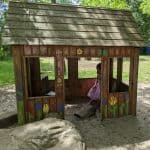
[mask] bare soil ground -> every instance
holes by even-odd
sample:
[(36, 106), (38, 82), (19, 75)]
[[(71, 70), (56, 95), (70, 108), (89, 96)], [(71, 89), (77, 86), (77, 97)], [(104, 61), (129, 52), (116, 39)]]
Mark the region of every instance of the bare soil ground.
[[(88, 150), (149, 150), (150, 148), (150, 84), (139, 84), (138, 89), (137, 115), (136, 117), (130, 116), (117, 119), (112, 119), (106, 120), (102, 122), (100, 120), (97, 116), (94, 116), (88, 119), (82, 120), (77, 120), (73, 115), (74, 112), (78, 111), (83, 104), (75, 104), (77, 105), (70, 104), (66, 105), (65, 114), (65, 118), (75, 124), (77, 128), (80, 132), (86, 144)], [(16, 110), (15, 94), (15, 90), (14, 86), (8, 86), (10, 87), (6, 87), (0, 88), (0, 115), (4, 114), (8, 112), (12, 112)], [(10, 139), (9, 133), (16, 127), (15, 125), (11, 127), (6, 129), (0, 129), (0, 150), (6, 150)]]

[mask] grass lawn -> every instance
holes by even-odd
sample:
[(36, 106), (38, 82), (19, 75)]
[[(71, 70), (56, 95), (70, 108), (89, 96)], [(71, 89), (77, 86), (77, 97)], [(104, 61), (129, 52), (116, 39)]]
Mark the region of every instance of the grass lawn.
[(8, 58), (7, 60), (0, 61), (0, 86), (8, 85), (13, 84), (14, 84), (15, 80), (14, 82), (14, 74), (13, 65), (12, 58)]
[[(7, 60), (0, 61), (0, 86), (14, 84), (14, 76), (13, 67), (12, 58), (8, 58)], [(144, 83), (150, 83), (150, 56), (140, 56), (139, 67), (138, 81)], [(90, 61), (86, 60), (82, 60), (80, 61), (79, 62), (79, 78), (96, 77), (96, 71), (95, 67), (98, 62), (99, 61), (94, 60)], [(54, 60), (44, 59), (42, 57), (41, 62), (41, 75), (48, 75), (49, 77), (49, 79), (54, 79), (54, 63), (53, 65)], [(123, 65), (123, 81), (129, 81), (129, 60), (127, 59), (125, 59)], [(116, 61), (114, 64), (114, 78), (116, 75)], [(66, 67), (66, 71), (65, 78), (68, 78), (67, 74), (68, 70), (67, 67)], [(67, 61), (64, 62), (66, 62), (66, 66), (67, 66)]]

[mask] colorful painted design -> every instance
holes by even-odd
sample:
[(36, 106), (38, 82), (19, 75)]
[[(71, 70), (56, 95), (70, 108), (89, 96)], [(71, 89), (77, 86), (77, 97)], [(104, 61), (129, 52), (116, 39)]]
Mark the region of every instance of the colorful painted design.
[(82, 55), (83, 54), (83, 50), (79, 48), (78, 50), (77, 48), (77, 55)]
[(18, 123), (19, 125), (23, 125), (25, 123), (25, 119), (24, 116), (25, 118), (24, 113), (24, 108), (23, 101), (18, 101), (17, 104), (18, 118)]
[(121, 116), (124, 114), (125, 104), (126, 103), (121, 103), (119, 106), (119, 112)]
[(60, 112), (64, 112), (64, 104), (58, 104), (57, 107), (57, 111)]
[(48, 104), (44, 104), (43, 107), (43, 112), (44, 114), (48, 114), (49, 110), (49, 105)]
[(36, 111), (41, 110), (42, 110), (42, 103), (36, 103), (35, 106)]
[(129, 93), (127, 93), (124, 95), (125, 99), (125, 112), (127, 116), (129, 113)]
[(36, 113), (36, 120), (41, 120), (42, 118), (42, 103), (41, 102), (37, 102), (35, 105)]
[(104, 50), (103, 48), (102, 54), (103, 56), (107, 56), (108, 54), (107, 50)]
[(109, 112), (111, 112), (114, 118), (115, 116), (116, 118), (117, 110), (117, 97), (113, 96), (111, 96), (108, 101), (110, 105), (109, 110)]
[(16, 92), (17, 101), (18, 100), (22, 100), (23, 96), (22, 90), (20, 89), (21, 90), (17, 89)]
[(109, 100), (109, 104), (112, 106), (116, 105), (117, 103), (117, 98), (115, 96), (111, 96)]
[(57, 80), (57, 87), (63, 86), (62, 85), (62, 83), (63, 81), (61, 77), (58, 77)]
[(99, 52), (99, 56), (107, 56), (108, 55), (108, 51), (104, 49), (100, 49)]

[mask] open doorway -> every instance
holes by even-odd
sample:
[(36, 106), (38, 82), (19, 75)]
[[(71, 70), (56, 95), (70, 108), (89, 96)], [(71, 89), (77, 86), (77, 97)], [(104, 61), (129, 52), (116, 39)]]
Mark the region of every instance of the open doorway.
[(101, 62), (101, 58), (95, 58), (95, 57), (88, 59), (85, 57), (79, 57), (81, 58), (73, 57), (68, 57), (67, 60), (68, 63), (66, 67), (68, 71), (68, 79), (65, 79), (65, 119), (70, 119), (75, 116), (72, 115), (81, 109), (81, 107), (82, 107), (90, 101), (90, 100), (87, 95), (89, 90), (93, 86), (95, 82), (97, 77), (97, 73), (96, 68), (97, 64)]

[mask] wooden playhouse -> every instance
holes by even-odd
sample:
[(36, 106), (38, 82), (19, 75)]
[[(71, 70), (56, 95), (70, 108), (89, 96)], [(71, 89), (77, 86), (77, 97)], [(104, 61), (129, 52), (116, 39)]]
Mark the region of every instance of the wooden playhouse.
[[(18, 123), (22, 124), (41, 119), (45, 117), (50, 113), (56, 113), (62, 117), (64, 117), (64, 110), (65, 100), (69, 97), (86, 97), (88, 90), (94, 84), (95, 78), (81, 79), (78, 78), (78, 61), (80, 57), (84, 57), (88, 58), (92, 57), (96, 57), (101, 60), (102, 70), (102, 75), (100, 84), (101, 90), (100, 98), (101, 102), (101, 119), (124, 116), (127, 115), (136, 115), (137, 89), (138, 64), (139, 58), (139, 48), (145, 46), (146, 44), (138, 31), (137, 26), (130, 11), (98, 8), (67, 6), (53, 4), (24, 3), (26, 2), (10, 2), (2, 39), (4, 45), (11, 45), (13, 54), (16, 85), (16, 94), (18, 113)], [(49, 80), (47, 77), (41, 78), (39, 57), (53, 57), (55, 64), (55, 80)], [(129, 84), (123, 83), (122, 78), (123, 62), (124, 58), (128, 58), (130, 62), (129, 69)], [(64, 58), (67, 58), (68, 62), (68, 79), (64, 79)], [(113, 77), (114, 59), (117, 59), (117, 74), (116, 78)], [(50, 91), (54, 91), (56, 93), (52, 95), (47, 95), (45, 94)]]

